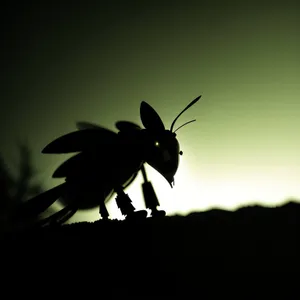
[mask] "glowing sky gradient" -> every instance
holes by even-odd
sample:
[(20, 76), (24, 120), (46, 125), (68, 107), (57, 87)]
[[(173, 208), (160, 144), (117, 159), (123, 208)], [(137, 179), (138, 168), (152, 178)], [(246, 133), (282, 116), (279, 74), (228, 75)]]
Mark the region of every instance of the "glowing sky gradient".
[[(177, 126), (193, 118), (198, 120), (178, 131), (178, 138), (183, 152), (173, 191), (157, 172), (148, 167), (149, 178), (153, 183), (162, 207), (171, 215), (217, 207), (232, 209), (244, 204), (259, 203), (270, 205), (282, 203), (289, 197), (300, 198), (300, 29), (300, 4), (261, 1), (237, 2), (142, 1), (134, 4), (114, 1), (114, 5), (49, 7), (32, 4), (26, 2), (22, 7), (7, 8), (4, 31), (6, 46), (3, 51), (1, 122), (1, 152), (13, 163), (16, 157), (16, 139), (27, 137), (34, 153), (42, 181), (47, 188), (57, 185), (61, 180), (51, 179), (52, 172), (68, 156), (48, 155), (40, 154), (41, 149), (55, 138), (75, 129), (75, 121), (83, 120), (97, 123), (112, 129), (116, 120), (125, 119), (140, 123), (139, 106), (142, 99), (155, 107), (168, 129), (178, 113), (195, 97), (202, 95), (201, 100), (177, 120)], [(127, 191), (137, 209), (143, 209), (141, 189), (141, 176)], [(79, 213), (70, 221), (93, 220), (99, 218), (96, 210), (91, 212)], [(111, 201), (108, 206), (113, 217), (120, 217), (115, 202)]]

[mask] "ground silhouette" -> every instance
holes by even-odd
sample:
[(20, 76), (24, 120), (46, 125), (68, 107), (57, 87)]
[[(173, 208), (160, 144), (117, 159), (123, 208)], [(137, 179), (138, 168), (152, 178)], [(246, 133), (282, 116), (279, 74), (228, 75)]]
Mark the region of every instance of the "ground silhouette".
[(92, 283), (101, 286), (102, 293), (112, 291), (119, 292), (123, 295), (137, 292), (138, 287), (144, 290), (142, 295), (161, 295), (168, 292), (175, 293), (178, 288), (192, 284), (194, 289), (198, 288), (203, 276), (215, 280), (226, 274), (248, 273), (262, 274), (291, 274), (299, 270), (299, 246), (300, 204), (292, 199), (285, 204), (272, 208), (260, 206), (243, 207), (234, 211), (215, 209), (204, 212), (197, 212), (184, 216), (175, 216), (122, 221), (114, 220), (103, 220), (61, 225), (48, 228), (25, 230), (8, 234), (2, 238), (2, 250), (10, 257), (18, 249), (22, 249), (23, 256), (5, 261), (10, 268), (24, 269), (28, 268), (39, 270), (35, 275), (43, 273), (45, 277), (55, 274), (53, 279), (70, 280), (75, 284), (86, 286)]

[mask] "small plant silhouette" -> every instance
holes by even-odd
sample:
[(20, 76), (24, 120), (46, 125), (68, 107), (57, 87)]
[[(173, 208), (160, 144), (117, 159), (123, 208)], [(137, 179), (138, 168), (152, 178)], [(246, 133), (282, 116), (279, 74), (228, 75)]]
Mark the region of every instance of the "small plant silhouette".
[(41, 184), (37, 182), (34, 177), (37, 173), (37, 171), (33, 166), (31, 153), (28, 145), (24, 143), (19, 145), (19, 155), (18, 172), (17, 176), (13, 176), (11, 171), (4, 159), (0, 154), (0, 231), (10, 229), (8, 228), (14, 224), (11, 224), (11, 217), (17, 207), (22, 203), (26, 202), (27, 199), (40, 193), (43, 191)]

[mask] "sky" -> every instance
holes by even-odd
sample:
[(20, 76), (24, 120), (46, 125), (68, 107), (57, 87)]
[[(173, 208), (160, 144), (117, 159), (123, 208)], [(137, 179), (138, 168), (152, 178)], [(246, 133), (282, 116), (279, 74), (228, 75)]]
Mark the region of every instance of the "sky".
[[(56, 167), (69, 156), (41, 154), (42, 148), (56, 138), (75, 129), (75, 122), (81, 120), (94, 122), (115, 131), (114, 122), (123, 119), (141, 124), (139, 110), (141, 101), (146, 101), (158, 112), (167, 128), (182, 109), (197, 96), (202, 95), (201, 100), (178, 119), (177, 126), (194, 118), (198, 120), (179, 130), (177, 136), (183, 152), (173, 190), (161, 175), (147, 165), (148, 176), (154, 187), (162, 208), (170, 215), (185, 215), (193, 211), (204, 211), (212, 208), (235, 209), (243, 205), (260, 204), (270, 206), (283, 204), (288, 198), (300, 199), (300, 33), (300, 4), (288, 1), (186, 1), (119, 1), (91, 4), (87, 1), (70, 5), (32, 2), (7, 4), (3, 10), (0, 126), (1, 142), (0, 151), (14, 169), (17, 158), (16, 142), (20, 139), (27, 140), (32, 150), (40, 181), (48, 189), (64, 181), (51, 178)], [(136, 209), (144, 209), (141, 188), (142, 179), (140, 175), (126, 191), (131, 198)], [(77, 214), (68, 222), (91, 221), (99, 218), (98, 209)], [(113, 199), (107, 205), (112, 218), (122, 218)]]

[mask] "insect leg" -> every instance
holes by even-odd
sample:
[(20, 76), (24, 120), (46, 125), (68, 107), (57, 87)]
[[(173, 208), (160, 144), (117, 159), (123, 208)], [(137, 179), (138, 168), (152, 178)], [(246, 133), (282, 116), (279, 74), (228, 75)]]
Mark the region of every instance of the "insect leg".
[(151, 182), (149, 181), (148, 180), (146, 172), (144, 165), (142, 165), (141, 170), (143, 176), (144, 182), (142, 185), (142, 187), (144, 198), (146, 208), (150, 209), (151, 211), (151, 215), (156, 217), (157, 216), (165, 216), (165, 211), (161, 210), (162, 211), (157, 210), (157, 206), (160, 206), (159, 201), (157, 197)]
[(126, 194), (121, 186), (117, 186), (115, 189), (116, 194), (117, 193), (116, 201), (118, 208), (122, 211), (120, 212), (128, 218), (142, 217), (143, 218), (147, 217), (147, 211), (145, 210), (135, 211), (135, 209), (131, 202), (131, 200), (127, 194)]
[(102, 219), (107, 220), (109, 216), (109, 213), (108, 212), (105, 204), (104, 201), (100, 201), (99, 208), (99, 213), (102, 218)]

